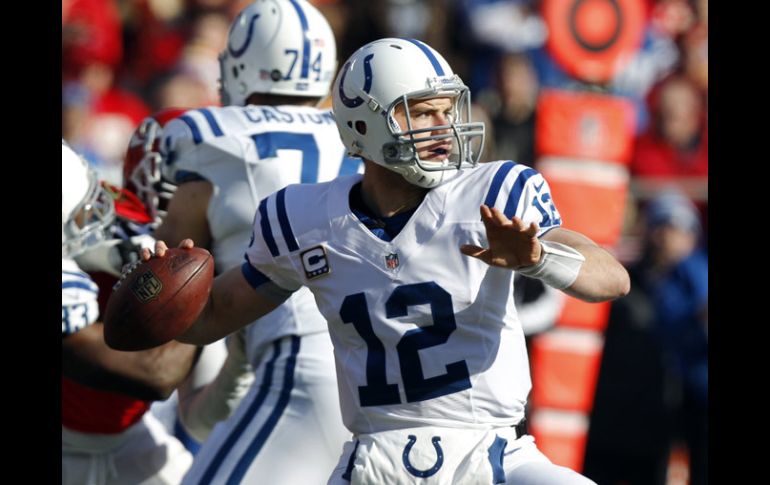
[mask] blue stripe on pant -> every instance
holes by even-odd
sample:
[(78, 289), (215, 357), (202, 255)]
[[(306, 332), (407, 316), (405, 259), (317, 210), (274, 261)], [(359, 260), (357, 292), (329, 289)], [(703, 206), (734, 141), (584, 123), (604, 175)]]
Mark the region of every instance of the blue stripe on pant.
[(239, 484), (248, 469), (250, 465), (264, 445), (289, 403), (291, 392), (294, 385), (294, 373), (297, 355), (300, 347), (300, 338), (296, 336), (291, 336), (291, 354), (287, 362), (284, 374), (283, 385), (276, 405), (266, 422), (259, 431), (256, 438), (249, 446), (246, 452), (238, 462), (234, 470), (227, 481), (228, 485)]
[[(257, 415), (267, 398), (272, 385), (275, 372), (275, 362), (286, 352), (281, 350), (281, 340), (273, 342), (273, 353), (265, 368), (263, 378), (255, 397), (203, 473), (195, 483), (204, 484), (209, 484), (213, 482), (223, 464), (232, 452), (237, 442), (242, 438), (245, 431)], [(282, 387), (277, 401), (273, 410), (266, 421), (259, 430), (253, 442), (248, 447), (229, 476), (227, 483), (239, 483), (275, 427), (289, 403), (291, 392), (294, 385), (294, 373), (297, 357), (300, 347), (300, 338), (292, 335), (290, 355), (286, 362)], [(220, 478), (216, 483), (223, 483)]]

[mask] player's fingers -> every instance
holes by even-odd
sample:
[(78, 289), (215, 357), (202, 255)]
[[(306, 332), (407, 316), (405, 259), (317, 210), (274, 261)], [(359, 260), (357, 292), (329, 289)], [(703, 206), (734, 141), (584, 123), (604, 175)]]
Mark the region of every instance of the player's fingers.
[(504, 226), (510, 224), (510, 220), (505, 216), (505, 214), (498, 209), (494, 207), (491, 208), (492, 218), (496, 226)]
[(141, 248), (139, 252), (140, 258), (141, 261), (145, 261), (149, 260), (152, 256), (153, 255), (152, 251), (148, 248)]
[(486, 222), (492, 218), (492, 213), (489, 207), (484, 204), (483, 203), (480, 207), (480, 212), (482, 220)]
[(527, 228), (524, 232), (529, 236), (536, 236), (539, 230), (540, 229), (538, 224), (534, 222), (532, 222)]
[(168, 248), (165, 242), (161, 240), (157, 240), (155, 246), (155, 253), (158, 257), (162, 257), (166, 254), (165, 253)]
[(521, 218), (515, 216), (511, 218), (511, 222), (513, 226), (516, 230), (521, 232), (526, 230), (527, 226), (523, 221)]
[(190, 249), (194, 247), (194, 243), (192, 239), (188, 238), (186, 238), (181, 241), (178, 246), (179, 248)]

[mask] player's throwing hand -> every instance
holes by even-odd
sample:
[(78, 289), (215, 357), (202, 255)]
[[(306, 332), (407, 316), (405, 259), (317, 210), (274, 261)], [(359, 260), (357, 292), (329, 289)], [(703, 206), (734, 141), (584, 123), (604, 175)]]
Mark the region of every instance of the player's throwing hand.
[(508, 218), (496, 208), (490, 208), (486, 205), (481, 205), (480, 209), (482, 220), (485, 226), (489, 245), (487, 249), (473, 245), (461, 245), (460, 249), (463, 254), (477, 258), (490, 265), (512, 269), (535, 264), (539, 261), (541, 253), (541, 246), (536, 236), (540, 227), (534, 221), (527, 226), (519, 217)]

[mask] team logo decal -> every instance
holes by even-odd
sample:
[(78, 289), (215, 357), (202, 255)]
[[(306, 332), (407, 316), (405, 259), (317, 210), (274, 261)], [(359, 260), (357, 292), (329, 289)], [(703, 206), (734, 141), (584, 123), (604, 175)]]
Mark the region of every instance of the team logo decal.
[[(248, 21), (248, 29), (246, 38), (241, 47), (235, 48), (228, 42), (228, 51), (234, 58), (238, 58), (242, 56), (246, 50), (250, 43), (253, 35), (254, 25), (255, 21), (260, 17), (260, 14), (254, 14)], [(229, 37), (231, 37), (232, 32), (233, 28), (240, 22), (243, 23), (242, 15), (240, 15), (237, 22), (233, 23), (230, 29), (230, 33)]]
[(325, 249), (323, 246), (319, 245), (302, 252), (300, 255), (303, 267), (307, 278), (312, 279), (322, 276), (329, 273), (330, 269)]
[(398, 254), (394, 253), (392, 253), (385, 256), (385, 260), (386, 268), (390, 270), (394, 270), (398, 268), (399, 266), (399, 259)]
[[(350, 108), (355, 108), (361, 105), (364, 101), (359, 95), (354, 98), (348, 98), (344, 92), (344, 86), (345, 80), (350, 63), (349, 61), (343, 68), (338, 90), (340, 98), (344, 105)], [(370, 63), (374, 55), (375, 54), (370, 54), (364, 58), (364, 72), (365, 76), (363, 90), (367, 95), (371, 88), (373, 78), (372, 73), (372, 69)]]
[(147, 272), (139, 276), (131, 287), (131, 290), (134, 294), (142, 303), (146, 303), (149, 301), (158, 297), (163, 287), (162, 283), (158, 277), (151, 271), (147, 271)]
[(439, 436), (434, 436), (431, 440), (435, 450), (437, 457), (435, 464), (431, 468), (424, 470), (419, 470), (412, 465), (409, 458), (409, 454), (417, 439), (415, 435), (408, 435), (408, 442), (404, 449), (402, 456), (403, 463), (408, 472), (414, 476), (421, 478), (426, 478), (432, 476), (442, 467), (444, 459), (443, 451), (439, 443), (441, 439)]

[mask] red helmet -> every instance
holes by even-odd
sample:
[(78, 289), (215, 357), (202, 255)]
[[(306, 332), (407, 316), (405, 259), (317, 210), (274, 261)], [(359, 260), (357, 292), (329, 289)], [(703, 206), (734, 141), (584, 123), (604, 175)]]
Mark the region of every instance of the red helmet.
[(170, 121), (182, 115), (188, 109), (169, 108), (160, 111), (142, 121), (132, 135), (124, 161), (123, 172), (123, 187), (138, 196), (155, 224), (159, 224), (165, 216), (169, 201), (177, 186), (161, 175), (161, 164), (162, 160), (159, 149), (160, 139), (163, 127)]

